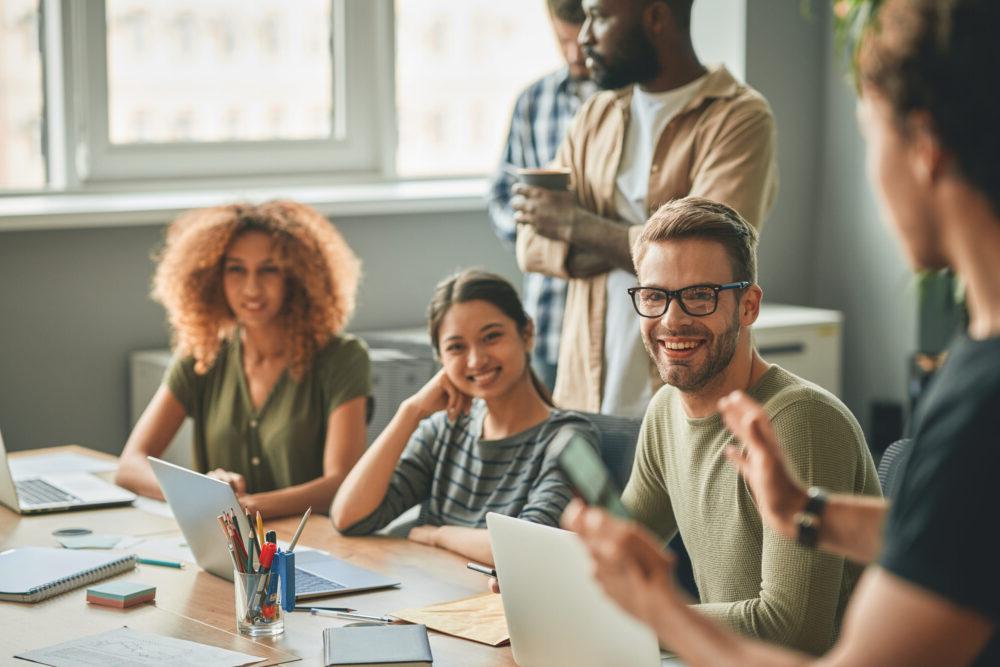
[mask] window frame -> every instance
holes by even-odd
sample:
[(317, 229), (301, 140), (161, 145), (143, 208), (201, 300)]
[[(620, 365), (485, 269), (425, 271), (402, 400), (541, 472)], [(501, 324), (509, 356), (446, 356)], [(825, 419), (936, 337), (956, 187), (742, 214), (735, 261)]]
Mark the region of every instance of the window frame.
[[(331, 0), (334, 123), (332, 136), (325, 139), (171, 143), (114, 145), (110, 141), (105, 0), (46, 0), (42, 3), (47, 42), (43, 52), (59, 61), (45, 64), (46, 80), (61, 76), (61, 94), (48, 101), (47, 126), (61, 117), (68, 120), (64, 137), (51, 137), (47, 147), (49, 155), (63, 153), (50, 170), (50, 188), (83, 189), (120, 189), (139, 184), (196, 182), (205, 179), (253, 179), (270, 182), (314, 176), (378, 179), (392, 175), (395, 155), (394, 52), (392, 0)], [(59, 48), (54, 50), (52, 25), (58, 25)]]

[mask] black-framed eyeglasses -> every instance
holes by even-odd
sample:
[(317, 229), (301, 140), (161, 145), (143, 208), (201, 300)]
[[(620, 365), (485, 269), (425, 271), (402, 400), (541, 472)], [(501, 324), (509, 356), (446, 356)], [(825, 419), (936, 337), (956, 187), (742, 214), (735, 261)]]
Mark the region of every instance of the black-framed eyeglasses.
[(638, 286), (627, 289), (635, 309), (640, 316), (648, 318), (660, 318), (665, 314), (672, 299), (677, 299), (682, 310), (689, 315), (697, 317), (708, 316), (716, 311), (718, 304), (718, 295), (723, 290), (744, 289), (752, 285), (748, 280), (719, 285), (715, 284), (702, 284), (685, 287), (678, 290), (668, 290), (660, 288)]

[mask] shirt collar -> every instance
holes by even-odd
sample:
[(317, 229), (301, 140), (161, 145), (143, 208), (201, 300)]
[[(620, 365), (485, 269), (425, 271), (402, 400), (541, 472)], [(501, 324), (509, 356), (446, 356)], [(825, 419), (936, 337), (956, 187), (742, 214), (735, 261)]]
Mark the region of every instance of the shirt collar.
[[(734, 97), (739, 94), (741, 85), (723, 64), (709, 66), (704, 82), (689, 102), (679, 113), (684, 113), (699, 106), (709, 99)], [(624, 111), (629, 110), (634, 86), (630, 85), (615, 91), (615, 104)]]

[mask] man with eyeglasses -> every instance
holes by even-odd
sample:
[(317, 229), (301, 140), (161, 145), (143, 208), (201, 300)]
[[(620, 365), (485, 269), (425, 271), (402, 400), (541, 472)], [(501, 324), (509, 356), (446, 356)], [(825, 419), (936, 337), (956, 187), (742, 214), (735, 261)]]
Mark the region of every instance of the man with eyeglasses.
[(765, 406), (791, 465), (807, 485), (856, 494), (880, 495), (876, 471), (861, 429), (849, 410), (834, 395), (762, 359), (751, 341), (751, 327), (758, 315), (763, 292), (756, 282), (757, 232), (733, 208), (704, 199), (689, 197), (665, 204), (648, 220), (632, 251), (639, 284), (620, 296), (631, 301), (639, 316), (642, 341), (665, 384), (651, 400), (640, 434), (634, 467), (622, 499), (634, 518), (667, 541), (679, 530), (690, 555), (700, 596), (699, 610), (736, 630), (814, 654), (828, 650), (837, 637), (841, 616), (862, 568), (841, 558), (809, 549), (763, 526), (753, 497), (745, 483), (726, 462), (724, 452), (733, 439), (717, 412), (717, 400), (739, 388)]

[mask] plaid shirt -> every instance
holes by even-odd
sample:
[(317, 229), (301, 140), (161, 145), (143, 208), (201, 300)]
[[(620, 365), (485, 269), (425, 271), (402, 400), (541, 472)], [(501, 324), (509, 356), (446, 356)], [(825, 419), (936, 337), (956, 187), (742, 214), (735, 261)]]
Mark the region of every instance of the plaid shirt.
[[(490, 221), (498, 237), (513, 250), (516, 237), (516, 227), (510, 205), (511, 188), (517, 178), (512, 171), (518, 168), (535, 168), (547, 166), (554, 158), (570, 123), (583, 102), (596, 91), (596, 85), (589, 81), (575, 81), (569, 75), (567, 67), (543, 77), (524, 90), (516, 100), (502, 163), (492, 185), (489, 206)], [(525, 308), (534, 321), (536, 330), (535, 357), (553, 365), (557, 364), (567, 285), (564, 280), (535, 273), (525, 273), (522, 298)]]

